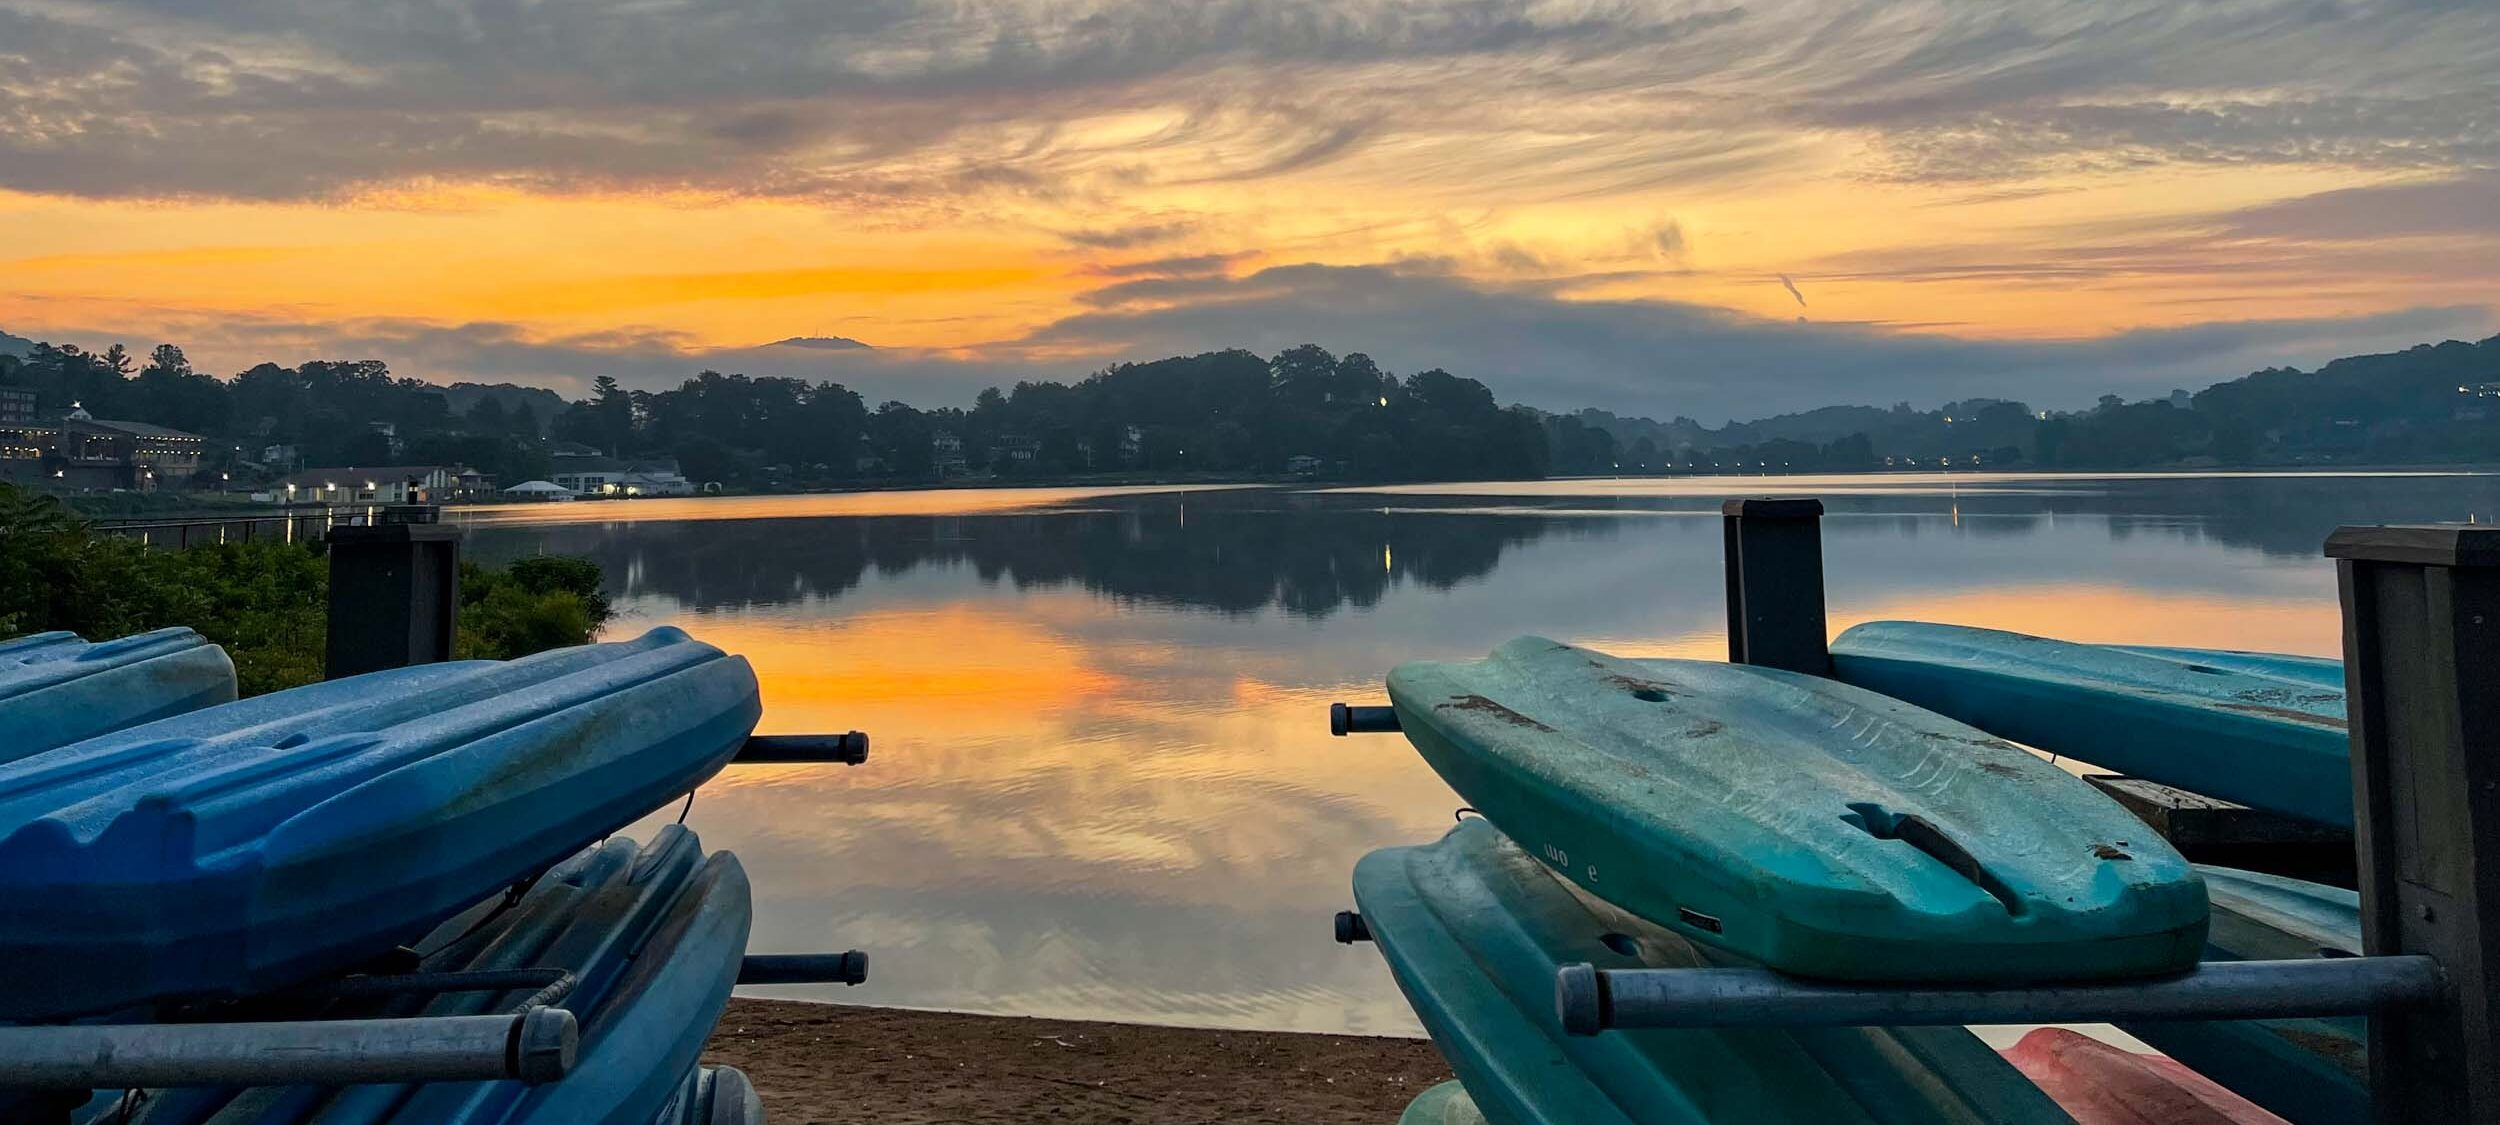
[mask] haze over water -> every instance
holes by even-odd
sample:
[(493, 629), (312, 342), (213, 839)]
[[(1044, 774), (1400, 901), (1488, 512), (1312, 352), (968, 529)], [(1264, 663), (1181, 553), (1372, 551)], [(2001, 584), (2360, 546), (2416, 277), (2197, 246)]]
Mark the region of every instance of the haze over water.
[(1822, 495), (1832, 627), (1899, 617), (2010, 628), (2076, 639), (2336, 654), (2335, 574), (2318, 547), (2338, 524), (2495, 518), (2500, 479), (2491, 475), (1867, 476), (1529, 482), (1356, 491), (1047, 489), (904, 492), (513, 507), (466, 511), (473, 558), (572, 553), (601, 563), (620, 611), (611, 639), (668, 623), (752, 660), (764, 687), (764, 732), (870, 731), (875, 751), (866, 766), (734, 767), (702, 789), (689, 819), (710, 847), (735, 849), (755, 882), (755, 952), (868, 949), (874, 966), (867, 986), (757, 990), (765, 994), (1002, 1013), (1238, 1027), (1413, 1034), (1417, 1027), (1375, 951), (1329, 940), (1354, 861), (1368, 849), (1436, 839), (1459, 802), (1398, 738), (1329, 738), (1326, 704), (1379, 701), (1384, 673), (1402, 659), (1478, 657), (1508, 638), (1531, 632), (1625, 654), (1724, 658), (1718, 501), (1732, 495)]

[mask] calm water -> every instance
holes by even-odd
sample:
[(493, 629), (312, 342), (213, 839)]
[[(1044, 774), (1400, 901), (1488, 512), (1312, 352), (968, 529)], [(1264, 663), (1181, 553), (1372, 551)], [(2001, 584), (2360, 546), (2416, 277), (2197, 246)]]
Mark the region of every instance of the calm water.
[(2017, 477), (1783, 478), (1433, 486), (1370, 492), (1017, 490), (580, 504), (471, 511), (473, 556), (575, 553), (602, 563), (623, 614), (611, 636), (671, 623), (752, 660), (763, 682), (767, 732), (871, 731), (876, 752), (865, 767), (735, 767), (703, 789), (689, 818), (710, 846), (737, 850), (757, 890), (756, 952), (869, 949), (871, 984), (769, 993), (989, 1012), (1276, 1029), (1410, 1033), (1416, 1026), (1373, 949), (1330, 941), (1354, 861), (1369, 848), (1433, 840), (1450, 821), (1456, 798), (1394, 737), (1330, 739), (1323, 714), (1331, 700), (1377, 701), (1383, 673), (1401, 659), (1471, 657), (1528, 632), (1632, 654), (1724, 657), (1717, 502), (1726, 495), (1823, 495), (1832, 626), (1902, 616), (2021, 629), (2079, 639), (2255, 648), (2332, 655), (2338, 644), (2333, 573), (2318, 547), (2337, 524), (2495, 518), (2500, 478), (2474, 476)]

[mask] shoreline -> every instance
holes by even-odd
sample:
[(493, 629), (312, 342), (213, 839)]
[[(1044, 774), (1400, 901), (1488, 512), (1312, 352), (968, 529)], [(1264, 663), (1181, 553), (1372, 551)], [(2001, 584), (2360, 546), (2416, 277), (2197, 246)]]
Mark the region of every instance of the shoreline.
[(706, 1064), (736, 1066), (750, 1077), (775, 1125), (829, 1125), (836, 1122), (924, 1123), (1103, 1122), (1118, 1125), (1206, 1125), (1219, 1122), (1292, 1121), (1299, 1125), (1392, 1123), (1417, 1094), (1452, 1075), (1429, 1040), (1317, 1033), (1244, 1031), (990, 1015), (739, 997), (731, 1000), (704, 1051)]

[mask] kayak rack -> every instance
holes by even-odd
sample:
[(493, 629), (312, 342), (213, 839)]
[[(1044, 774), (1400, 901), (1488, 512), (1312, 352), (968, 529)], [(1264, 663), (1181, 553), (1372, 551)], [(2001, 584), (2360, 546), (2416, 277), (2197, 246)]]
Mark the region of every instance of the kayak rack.
[(0, 1027), (0, 1088), (83, 1089), (512, 1080), (535, 1085), (561, 1080), (574, 1066), (580, 1033), (574, 1014), (558, 1007), (535, 1006), (515, 1014), (268, 1022)]
[(1556, 1009), (1560, 1024), (1569, 1034), (1587, 1036), (1614, 1029), (1774, 1027), (1945, 1026), (2076, 1022), (2259, 1019), (2364, 1015), (2396, 1009), (2436, 1006), (2448, 984), (2437, 962), (2423, 954), (2265, 961), (2209, 962), (2184, 975), (2150, 979), (2005, 987), (1858, 984), (1809, 980), (1748, 968), (1601, 969), (1585, 963), (1563, 966), (1556, 974)]
[(737, 983), (743, 985), (758, 985), (836, 983), (855, 986), (866, 982), (868, 970), (868, 953), (856, 950), (839, 953), (790, 954), (749, 954), (743, 957)]
[(868, 759), (870, 739), (866, 733), (855, 730), (840, 734), (757, 735), (749, 736), (730, 764), (784, 764), (817, 763), (862, 764)]
[(1333, 736), (1341, 737), (1356, 733), (1394, 733), (1402, 731), (1401, 723), (1393, 707), (1384, 705), (1354, 705), (1338, 702), (1330, 704), (1330, 731)]

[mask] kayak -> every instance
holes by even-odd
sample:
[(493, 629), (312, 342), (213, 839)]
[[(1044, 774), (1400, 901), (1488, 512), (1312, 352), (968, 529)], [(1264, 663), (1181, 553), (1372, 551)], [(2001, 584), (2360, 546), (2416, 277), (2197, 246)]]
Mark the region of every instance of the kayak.
[(1399, 1118), (1399, 1125), (1485, 1125), (1486, 1120), (1457, 1081), (1447, 1081), (1431, 1087), (1412, 1101)]
[(2317, 822), (2349, 827), (2354, 819), (2341, 662), (2266, 654), (2082, 644), (1995, 630), (1916, 622), (1880, 621), (1855, 626), (1831, 643), (1833, 675), (1844, 682), (1890, 695), (2026, 745), (2150, 781)]
[(686, 1081), (651, 1125), (763, 1125), (765, 1115), (760, 1100), (747, 1077), (735, 1067), (699, 1067), (689, 1072)]
[(1694, 1029), (1618, 1030), (1588, 1037), (1566, 1035), (1556, 1020), (1553, 980), (1560, 965), (1585, 961), (1605, 968), (1692, 967), (1722, 963), (1674, 934), (1579, 894), (1483, 820), (1468, 819), (1433, 845), (1375, 850), (1356, 864), (1352, 887), (1364, 922), (1396, 981), (1484, 1120), (1499, 1125), (1623, 1125), (1627, 1123), (1787, 1122), (2064, 1123), (2067, 1117), (1991, 1049), (1962, 1028)]
[(312, 685), (176, 717), (0, 765), (0, 900), (15, 904), (0, 916), (0, 1020), (42, 1020), (113, 1011), (145, 1001), (250, 995), (358, 964), (418, 935), (491, 891), (523, 879), (699, 785), (733, 757), (761, 713), (756, 682), (746, 662), (665, 627), (634, 641), (557, 650), (514, 661), (420, 666)]
[[(2372, 1120), (2367, 1058), (2367, 1017), (2308, 1017), (2266, 1020), (2121, 1022), (2122, 1030), (2297, 1125), (2365, 1125)], [(2277, 960), (2361, 953), (2359, 896), (2353, 891), (2265, 874), (2202, 866), (2213, 911), (2206, 960)]]
[(2025, 1075), (2056, 1099), (2082, 1125), (2286, 1125), (2283, 1119), (2172, 1060), (2158, 1056), (2136, 1054), (2065, 1028), (2047, 1027), (2031, 1030), (2005, 1055)]
[(2156, 974), (2190, 969), (2203, 945), (2207, 904), (2194, 870), (2145, 825), (2081, 780), (2000, 739), (1870, 691), (1777, 669), (1688, 660), (1623, 660), (1532, 636), (1511, 641), (1477, 664), (1407, 663), (1390, 672), (1387, 689), (1405, 735), (1459, 795), (1539, 859), (1595, 895), (1677, 933), (1785, 973), (1833, 979), (2015, 982)]
[[(550, 871), (514, 906), (504, 909), (499, 896), (446, 923), (420, 943), (422, 973), (560, 967), (578, 981), (558, 1005), (576, 1014), (580, 1045), (572, 1072), (555, 1083), (531, 1087), (515, 1081), (154, 1091), (136, 1101), (128, 1120), (137, 1125), (284, 1125), (301, 1122), (329, 1125), (638, 1125), (724, 1120), (707, 1114), (753, 1100), (742, 1075), (727, 1082), (697, 1066), (700, 1054), (735, 982), (751, 923), (750, 887), (736, 858), (725, 851), (705, 858), (695, 833), (669, 825), (645, 847), (617, 838), (585, 850)], [(510, 1008), (532, 990), (505, 993), (457, 993), (342, 1004), (326, 1016), (481, 1015)]]
[(88, 642), (69, 632), (47, 632), (0, 643), (0, 764), (132, 726), (235, 700), (237, 692), (235, 668), (225, 652), (188, 628), (168, 628), (98, 643)]

